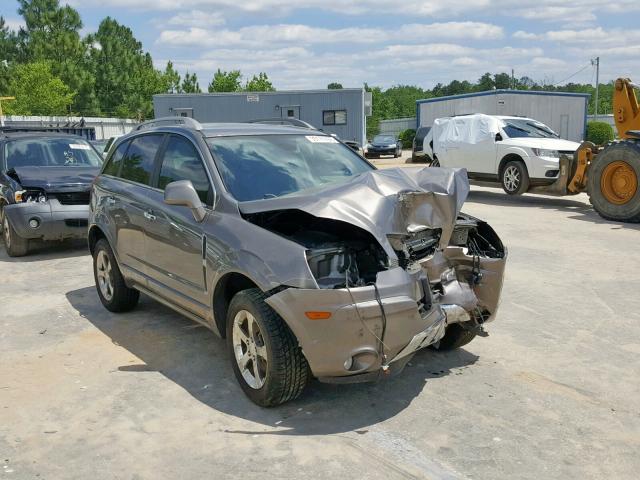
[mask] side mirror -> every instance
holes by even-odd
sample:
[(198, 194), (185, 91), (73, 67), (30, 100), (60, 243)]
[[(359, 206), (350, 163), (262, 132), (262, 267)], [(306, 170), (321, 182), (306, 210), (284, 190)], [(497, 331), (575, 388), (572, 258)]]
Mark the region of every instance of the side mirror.
[(501, 133), (497, 132), (499, 133), (496, 133), (495, 137), (495, 141), (498, 142), (503, 140), (503, 138), (501, 134)]
[(169, 205), (173, 205), (184, 206), (190, 208), (194, 217), (197, 222), (202, 222), (206, 216), (206, 211), (191, 181), (187, 180), (182, 180), (178, 181), (172, 182), (166, 186), (164, 194), (164, 202)]

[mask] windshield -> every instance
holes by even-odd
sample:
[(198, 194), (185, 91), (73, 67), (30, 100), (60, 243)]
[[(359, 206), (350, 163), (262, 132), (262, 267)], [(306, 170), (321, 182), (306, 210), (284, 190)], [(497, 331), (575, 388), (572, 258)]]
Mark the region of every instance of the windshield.
[(373, 138), (373, 143), (382, 143), (386, 144), (395, 143), (395, 137), (388, 135), (378, 135)]
[(208, 139), (208, 143), (227, 190), (239, 201), (248, 201), (276, 197), (327, 184), (344, 182), (357, 175), (374, 168), (350, 149), (329, 136), (295, 135), (261, 135), (256, 136), (218, 137)]
[(28, 138), (10, 141), (6, 146), (6, 153), (7, 169), (30, 166), (55, 166), (59, 167), (72, 166), (99, 167), (102, 163), (102, 159), (92, 146), (83, 139), (66, 137), (58, 138), (45, 137), (47, 138)]
[(503, 128), (504, 131), (509, 138), (519, 138), (523, 137), (542, 138), (559, 138), (559, 136), (544, 124), (528, 119), (510, 119), (505, 121)]

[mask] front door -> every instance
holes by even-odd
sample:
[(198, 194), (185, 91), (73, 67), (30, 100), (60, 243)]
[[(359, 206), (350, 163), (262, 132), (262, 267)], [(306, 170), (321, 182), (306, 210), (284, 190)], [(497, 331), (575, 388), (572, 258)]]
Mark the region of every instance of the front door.
[(161, 154), (157, 187), (148, 198), (153, 217), (147, 225), (146, 234), (147, 258), (150, 288), (165, 296), (169, 295), (173, 300), (200, 316), (206, 315), (206, 307), (208, 303), (204, 255), (206, 247), (201, 224), (195, 220), (190, 209), (183, 206), (168, 205), (164, 203), (164, 189), (171, 181), (188, 180), (192, 182), (204, 204), (211, 205), (213, 193), (206, 169), (196, 146), (188, 139), (180, 135), (170, 135), (165, 148)]

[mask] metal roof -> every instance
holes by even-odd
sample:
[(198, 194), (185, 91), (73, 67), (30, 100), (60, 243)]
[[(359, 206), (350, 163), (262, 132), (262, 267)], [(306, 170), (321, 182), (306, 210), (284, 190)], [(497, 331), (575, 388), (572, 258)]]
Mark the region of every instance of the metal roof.
[(558, 92), (547, 91), (527, 90), (498, 89), (487, 91), (470, 93), (432, 98), (428, 99), (416, 100), (417, 104), (438, 102), (462, 98), (466, 98), (491, 95), (504, 94), (529, 95), (554, 96), (575, 97), (589, 98), (592, 94), (584, 93)]

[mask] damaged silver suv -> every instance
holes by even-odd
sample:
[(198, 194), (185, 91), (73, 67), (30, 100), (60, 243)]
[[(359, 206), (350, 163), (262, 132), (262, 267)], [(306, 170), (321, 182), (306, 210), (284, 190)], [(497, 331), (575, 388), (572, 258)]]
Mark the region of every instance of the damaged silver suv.
[(118, 140), (93, 186), (90, 208), (89, 240), (98, 294), (105, 307), (114, 313), (133, 309), (141, 291), (226, 338), (234, 371), (245, 393), (258, 405), (273, 406), (298, 397), (311, 375), (325, 382), (361, 382), (398, 373), (417, 350), (429, 346), (444, 350), (462, 346), (484, 332), (483, 325), (496, 316), (507, 251), (488, 224), (459, 212), (469, 190), (465, 170), (413, 168), (378, 170), (334, 137), (303, 128), (255, 124), (200, 124), (189, 118), (174, 117), (144, 123), (134, 132)]

